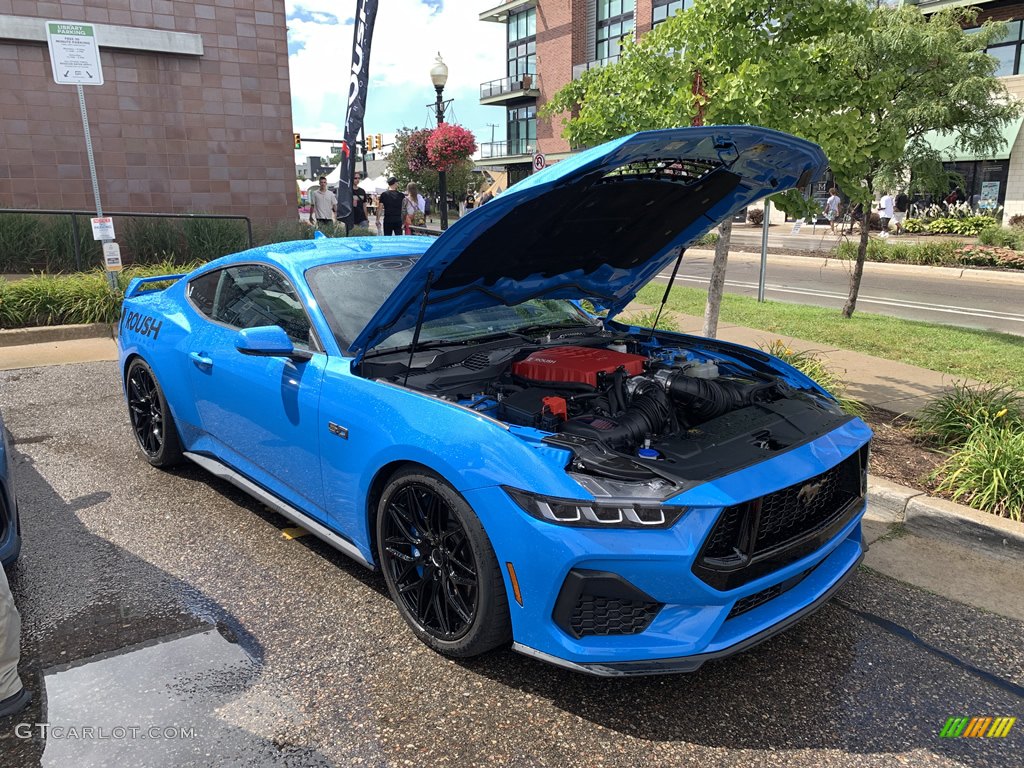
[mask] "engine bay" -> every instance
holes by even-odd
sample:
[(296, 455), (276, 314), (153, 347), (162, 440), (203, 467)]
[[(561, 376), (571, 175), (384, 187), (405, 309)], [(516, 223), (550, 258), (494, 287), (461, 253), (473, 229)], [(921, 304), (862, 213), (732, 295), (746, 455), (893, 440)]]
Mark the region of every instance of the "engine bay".
[(508, 338), (439, 350), (419, 350), (408, 368), (408, 354), (363, 360), (360, 374), (433, 395), (507, 424), (539, 430), (547, 442), (573, 451), (573, 469), (622, 481), (659, 477), (675, 481), (698, 482), (732, 471), (819, 436), (848, 420), (833, 400), (810, 388), (798, 388), (784, 380), (767, 355), (751, 349), (741, 356), (735, 348), (698, 338), (691, 345), (667, 336), (593, 330), (580, 333), (550, 333), (540, 339)]

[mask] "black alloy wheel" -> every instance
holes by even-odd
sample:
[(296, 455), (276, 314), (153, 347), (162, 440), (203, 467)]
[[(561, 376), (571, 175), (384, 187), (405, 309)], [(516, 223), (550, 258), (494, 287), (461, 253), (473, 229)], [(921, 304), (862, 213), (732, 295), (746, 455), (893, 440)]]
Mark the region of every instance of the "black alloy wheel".
[(473, 656), (507, 642), (511, 636), (506, 593), (493, 551), (479, 521), (468, 505), (451, 487), (435, 476), (407, 471), (396, 475), (385, 490), (379, 507), (377, 525), (379, 558), (388, 587), (403, 616), (418, 636), (433, 648), (453, 656)]
[(182, 454), (178, 433), (163, 393), (150, 367), (139, 357), (130, 364), (126, 379), (126, 391), (129, 409), (129, 417), (133, 432), (140, 447), (149, 462), (157, 467), (170, 466), (181, 462)]

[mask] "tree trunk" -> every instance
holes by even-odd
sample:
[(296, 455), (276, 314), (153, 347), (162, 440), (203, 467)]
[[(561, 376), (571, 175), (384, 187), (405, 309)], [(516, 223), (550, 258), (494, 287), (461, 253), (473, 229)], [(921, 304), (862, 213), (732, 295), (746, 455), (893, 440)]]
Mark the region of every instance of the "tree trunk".
[(870, 232), (870, 207), (867, 206), (861, 225), (861, 230), (856, 262), (852, 273), (849, 294), (842, 311), (843, 317), (850, 319), (855, 309), (863, 273)]
[(715, 252), (704, 317), (704, 321), (702, 333), (705, 337), (716, 338), (721, 303), (724, 287), (728, 255), (731, 240), (732, 222), (731, 218), (722, 222), (719, 227), (719, 237), (716, 243)]

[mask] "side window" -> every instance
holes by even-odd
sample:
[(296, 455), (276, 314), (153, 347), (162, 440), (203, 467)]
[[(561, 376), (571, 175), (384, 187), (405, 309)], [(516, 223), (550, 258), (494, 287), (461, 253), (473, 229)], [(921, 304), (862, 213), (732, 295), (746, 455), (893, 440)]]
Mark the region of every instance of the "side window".
[(211, 315), (212, 319), (240, 329), (271, 325), (281, 326), (295, 345), (306, 350), (313, 346), (313, 337), (308, 317), (297, 294), (288, 280), (278, 271), (264, 265), (243, 265), (222, 270), (223, 278), (217, 287)]
[(222, 270), (215, 270), (193, 279), (188, 286), (188, 296), (198, 310), (208, 317), (212, 317), (217, 287), (222, 274)]

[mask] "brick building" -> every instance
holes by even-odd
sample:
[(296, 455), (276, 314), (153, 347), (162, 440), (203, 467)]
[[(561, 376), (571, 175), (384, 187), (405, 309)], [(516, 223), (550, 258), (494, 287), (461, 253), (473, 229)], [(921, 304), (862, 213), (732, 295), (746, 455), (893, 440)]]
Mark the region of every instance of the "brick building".
[(536, 118), (536, 112), (554, 93), (590, 68), (616, 61), (620, 38), (626, 35), (642, 35), (674, 13), (692, 5), (692, 0), (507, 0), (480, 14), (481, 21), (506, 24), (506, 71), (504, 76), (481, 84), (481, 104), (495, 105), (506, 111), (506, 137), (503, 141), (482, 144), (478, 165), (506, 170), (509, 185), (530, 174), (533, 154), (539, 151), (551, 162), (569, 155), (570, 147), (560, 135), (561, 129), (558, 121)]
[(44, 20), (86, 21), (96, 24), (105, 85), (84, 87), (103, 205), (106, 210), (141, 212), (210, 212), (249, 215), (256, 221), (295, 218), (295, 179), (284, 0), (0, 0), (0, 208), (92, 209), (93, 201), (80, 113), (75, 86), (54, 84), (45, 36)]

